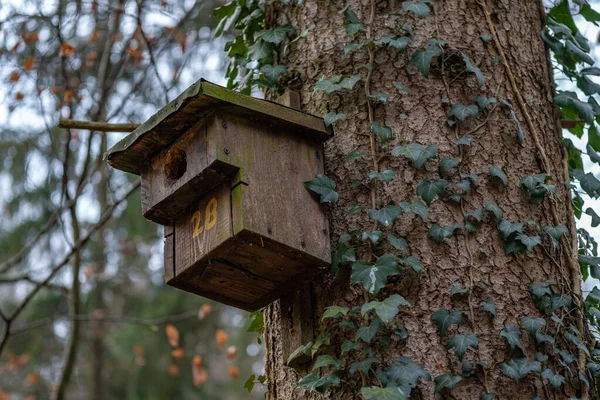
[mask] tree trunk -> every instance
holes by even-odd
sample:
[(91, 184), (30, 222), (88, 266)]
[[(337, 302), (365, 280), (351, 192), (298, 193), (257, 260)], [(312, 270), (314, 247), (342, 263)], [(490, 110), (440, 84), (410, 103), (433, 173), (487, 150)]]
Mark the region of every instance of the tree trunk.
[[(344, 30), (343, 2), (307, 0), (303, 6), (270, 5), (267, 11), (267, 27), (292, 24), (298, 33), (316, 25), (306, 38), (280, 53), (279, 64), (285, 65), (300, 84), (292, 88), (301, 92), (302, 111), (321, 116), (331, 112), (347, 114), (345, 120), (334, 124), (335, 137), (326, 144), (326, 174), (336, 182), (340, 200), (330, 208), (332, 251), (341, 235), (356, 230), (370, 232), (378, 229), (407, 240), (411, 255), (420, 258), (424, 270), (419, 274), (406, 267), (401, 278), (382, 290), (379, 300), (397, 292), (412, 304), (396, 317), (410, 334), (406, 342), (393, 338), (389, 349), (379, 345), (372, 346), (383, 367), (406, 355), (435, 377), (445, 374), (461, 375), (461, 362), (445, 345), (454, 332), (479, 334), (479, 351), (468, 350), (464, 360), (485, 362), (486, 370), (461, 380), (446, 398), (479, 399), (480, 393), (493, 392), (500, 399), (588, 397), (577, 377), (576, 362), (572, 364), (575, 378), (567, 377), (567, 382), (557, 393), (534, 372), (517, 382), (502, 373), (500, 365), (521, 354), (512, 352), (500, 332), (506, 323), (518, 326), (523, 316), (541, 317), (529, 291), (532, 283), (557, 282), (558, 292), (579, 294), (580, 289), (570, 194), (565, 185), (568, 176), (561, 139), (561, 133), (553, 103), (552, 73), (540, 33), (544, 26), (544, 11), (539, 1), (494, 0), (483, 6), (476, 0), (439, 0), (430, 14), (421, 19), (411, 12), (399, 17), (413, 31), (412, 41), (404, 52), (384, 46), (363, 47), (343, 57), (344, 47), (353, 40)], [(483, 209), (485, 200), (497, 202), (508, 220), (523, 223), (529, 235), (539, 234), (540, 226), (567, 225), (570, 234), (563, 236), (557, 251), (546, 242), (523, 254), (506, 254), (495, 218), (488, 212), (473, 234), (460, 228), (438, 245), (427, 236), (432, 225), (465, 224), (465, 213)], [(367, 210), (418, 199), (416, 192), (418, 182), (443, 178), (454, 184), (460, 182), (459, 174), (477, 174), (479, 183), (458, 203), (437, 198), (430, 204), (428, 221), (406, 212), (391, 227), (375, 226)], [(299, 378), (310, 372), (312, 364), (295, 369), (287, 367), (282, 346), (279, 301), (265, 309), (266, 369), (269, 399), (322, 398), (295, 388)], [(325, 307), (334, 305), (350, 307), (363, 305), (365, 293), (350, 282), (351, 266), (347, 264), (333, 277), (329, 275), (315, 284), (314, 326), (323, 329), (331, 323), (319, 321)], [(375, 39), (390, 34), (404, 34), (395, 24), (396, 17), (380, 18), (403, 11), (402, 1), (349, 0), (349, 9), (355, 11), (365, 28), (353, 41), (363, 41), (370, 36)], [(517, 124), (510, 118), (510, 108), (497, 104), (452, 127), (448, 124), (450, 104), (472, 105), (479, 94), (510, 102), (526, 138), (519, 144)], [(409, 63), (414, 52), (425, 48), (430, 39), (446, 40), (458, 50), (445, 46), (443, 63), (434, 57), (428, 79)], [(525, 176), (544, 172), (551, 176), (557, 191), (535, 206), (519, 182)], [(418, 170), (408, 158), (389, 156), (392, 148), (413, 143), (439, 146), (437, 157)], [(465, 311), (465, 323), (441, 338), (432, 315), (441, 308)], [(363, 78), (353, 89), (328, 93), (313, 90), (317, 81), (337, 75), (349, 76), (360, 72)], [(346, 361), (346, 366), (361, 358), (358, 352), (341, 354), (340, 345), (348, 339), (354, 341), (356, 332), (333, 328), (329, 355)], [(353, 398), (361, 389), (361, 376), (340, 373), (341, 382), (324, 395), (329, 398)], [(391, 127), (394, 133), (387, 148), (371, 147), (371, 121)], [(460, 158), (459, 170), (455, 175), (439, 174), (438, 162), (444, 156)], [(479, 89), (475, 74), (455, 72), (465, 67), (460, 52), (484, 73), (486, 83)], [(422, 379), (411, 398), (433, 399), (435, 383)], [(366, 178), (372, 170), (393, 170), (397, 174), (388, 185)], [(537, 346), (523, 330), (524, 355), (532, 362), (544, 344)], [(500, 167), (509, 179), (506, 186), (497, 178), (490, 176), (489, 163)], [(495, 319), (480, 305), (490, 297), (498, 305)], [(387, 102), (367, 102), (366, 93), (389, 93)], [(452, 286), (457, 284), (470, 289), (469, 294), (450, 296)], [(471, 145), (456, 146), (455, 141), (467, 133), (473, 136)], [(368, 261), (372, 251), (362, 245), (355, 256)], [(357, 148), (364, 156), (348, 163), (345, 156)], [(393, 80), (410, 87), (410, 95), (394, 88)], [(497, 36), (485, 43), (479, 35), (490, 34), (493, 26)], [(356, 204), (363, 206), (360, 214), (348, 215), (348, 210)], [(569, 342), (557, 344), (582, 357)], [(372, 373), (366, 377), (366, 385), (378, 385)], [(372, 62), (372, 72), (354, 67)], [(581, 328), (579, 315), (570, 322)], [(557, 329), (547, 317), (549, 332)], [(366, 184), (357, 188), (352, 181), (361, 181)]]

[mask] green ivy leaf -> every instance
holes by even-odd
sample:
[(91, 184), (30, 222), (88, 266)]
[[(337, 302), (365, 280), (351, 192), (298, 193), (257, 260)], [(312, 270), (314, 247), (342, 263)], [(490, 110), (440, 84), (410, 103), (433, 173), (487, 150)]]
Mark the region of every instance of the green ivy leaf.
[(574, 344), (585, 353), (589, 356), (590, 354), (589, 350), (587, 348), (581, 341), (577, 336), (570, 332), (566, 332), (564, 336), (570, 342)]
[(407, 86), (400, 83), (396, 81), (392, 81), (393, 85), (400, 91), (402, 91), (410, 95), (412, 94), (412, 93), (411, 89)]
[(412, 3), (407, 1), (402, 4), (402, 6), (405, 11), (409, 11), (414, 13), (421, 19), (425, 18), (430, 12), (430, 9), (425, 2)]
[(364, 26), (357, 16), (355, 12), (346, 7), (340, 11), (344, 16), (349, 23), (344, 25), (344, 28), (347, 34), (351, 36), (355, 36), (359, 32), (364, 31)]
[(338, 318), (338, 317), (347, 315), (349, 309), (348, 307), (332, 306), (331, 306), (326, 308), (322, 316), (321, 321), (322, 321), (329, 318)]
[(435, 312), (432, 316), (432, 320), (437, 324), (438, 331), (441, 337), (445, 334), (450, 326), (454, 325), (458, 325), (464, 323), (462, 311), (454, 311), (450, 312), (448, 309), (442, 308)]
[(361, 151), (354, 149), (356, 150), (353, 150), (349, 153), (346, 155), (345, 160), (347, 162), (355, 160), (360, 158), (364, 155), (363, 154)]
[(346, 45), (343, 50), (345, 56), (351, 52), (358, 49), (362, 48), (364, 45), (364, 43), (351, 42)]
[(469, 335), (456, 334), (449, 340), (447, 344), (447, 348), (450, 349), (454, 348), (455, 352), (458, 357), (461, 362), (467, 349), (470, 347), (474, 349), (478, 349), (478, 334), (467, 334)]
[(469, 292), (469, 289), (457, 283), (456, 283), (452, 286), (450, 294), (452, 296), (450, 297), (457, 295), (465, 294)]
[(350, 215), (355, 215), (360, 213), (362, 209), (362, 206), (358, 205), (355, 205), (349, 209), (347, 214)]
[(501, 331), (500, 335), (506, 339), (511, 348), (511, 350), (515, 350), (515, 348), (519, 348), (523, 352), (523, 346), (521, 340), (522, 335), (519, 329), (513, 325), (509, 324), (505, 324), (505, 328)]
[(370, 240), (373, 244), (377, 244), (377, 243), (381, 237), (382, 237), (383, 233), (382, 231), (375, 231), (371, 232), (363, 232), (361, 237), (363, 241)]
[(467, 117), (476, 117), (478, 114), (478, 108), (476, 105), (472, 105), (466, 106), (462, 104), (452, 104), (449, 111), (449, 116), (454, 117), (460, 121), (464, 121)]
[(432, 380), (428, 372), (424, 370), (421, 366), (413, 361), (409, 357), (401, 356), (398, 360), (391, 364), (386, 371), (385, 374), (389, 381), (396, 383), (402, 387), (415, 388), (420, 378), (421, 379)]
[(315, 390), (323, 394), (327, 392), (332, 385), (337, 385), (340, 381), (338, 376), (334, 374), (327, 377), (320, 378), (316, 373), (312, 373), (305, 376), (298, 381), (297, 388), (303, 388), (310, 392)]
[(470, 146), (472, 142), (473, 138), (473, 136), (471, 135), (464, 135), (464, 136), (457, 140), (455, 142), (456, 145), (466, 145)]
[(374, 309), (376, 313), (380, 320), (386, 324), (390, 323), (394, 319), (398, 312), (399, 306), (405, 306), (410, 307), (410, 305), (401, 295), (395, 294), (385, 299), (384, 301), (380, 302), (376, 300), (363, 304), (361, 310), (361, 314), (364, 315), (370, 311)]
[(396, 249), (400, 251), (400, 252), (404, 254), (408, 254), (408, 250), (409, 252), (407, 241), (403, 238), (397, 238), (391, 235), (388, 235), (387, 238), (388, 242)]
[(467, 55), (462, 54), (463, 60), (465, 63), (465, 71), (470, 72), (476, 75), (479, 89), (480, 88), (485, 84), (485, 78), (483, 74), (479, 68), (472, 64), (471, 60), (466, 56)]
[(435, 394), (439, 393), (439, 392), (444, 389), (453, 390), (456, 384), (462, 380), (462, 376), (453, 376), (449, 373), (446, 373), (435, 378), (434, 381), (436, 385)]
[(497, 221), (501, 221), (503, 217), (503, 213), (502, 211), (497, 204), (497, 203), (489, 201), (485, 200), (487, 201), (484, 201), (484, 210), (493, 213)]
[(491, 393), (492, 392), (488, 393), (481, 393), (480, 396), (480, 400), (493, 400), (495, 396), (495, 393)]
[(546, 325), (546, 321), (542, 318), (534, 318), (529, 316), (525, 316), (520, 322), (520, 326), (524, 328), (532, 337), (535, 337), (537, 331)]
[(455, 224), (447, 226), (441, 226), (435, 223), (430, 229), (428, 233), (428, 237), (433, 240), (436, 244), (440, 245), (444, 239), (452, 236), (455, 230), (463, 227), (462, 224)]
[(562, 308), (564, 307), (569, 309), (572, 308), (573, 303), (572, 302), (572, 297), (568, 295), (564, 295), (562, 296), (560, 295), (556, 294), (552, 296), (551, 301), (551, 305), (552, 311), (556, 311), (557, 309)]
[(369, 210), (369, 216), (373, 219), (385, 226), (391, 226), (398, 217), (402, 215), (402, 211), (399, 207), (392, 205), (388, 205), (378, 210), (373, 209)]
[(372, 124), (371, 122), (371, 128), (372, 132), (378, 136), (382, 145), (385, 145), (392, 137), (392, 130), (390, 127), (384, 126), (377, 122), (373, 122)]
[(592, 219), (591, 224), (591, 226), (595, 228), (596, 227), (600, 224), (600, 218), (592, 208), (588, 208), (585, 210), (585, 214), (589, 215)]
[(381, 330), (382, 326), (381, 321), (377, 319), (374, 319), (369, 326), (363, 326), (358, 329), (356, 335), (355, 340), (362, 340), (367, 343), (370, 343), (374, 336)]
[(501, 368), (503, 373), (507, 376), (512, 378), (518, 383), (519, 379), (531, 372), (541, 373), (541, 364), (537, 361), (529, 362), (527, 358), (516, 358), (510, 360), (508, 364), (504, 363), (501, 364)]
[(404, 156), (412, 160), (415, 167), (418, 168), (422, 168), (425, 163), (428, 159), (435, 158), (437, 154), (438, 146), (436, 145), (431, 145), (426, 147), (420, 144), (416, 143), (412, 143), (405, 147), (401, 146), (395, 147), (392, 151), (392, 155), (397, 157), (400, 156)]
[(539, 344), (541, 344), (547, 342), (551, 344), (554, 344), (554, 338), (548, 335), (543, 334), (541, 331), (537, 331), (535, 335), (535, 341)]
[(554, 390), (558, 390), (566, 381), (565, 377), (559, 374), (554, 374), (552, 370), (548, 369), (545, 369), (541, 374), (541, 378), (544, 380), (548, 380)]
[(509, 109), (510, 117), (510, 118), (515, 124), (517, 128), (517, 134), (518, 140), (521, 144), (524, 140), (524, 134), (519, 121), (514, 111), (514, 109), (512, 105), (507, 101), (502, 99), (501, 104), (504, 106)]
[(312, 341), (304, 345), (302, 345), (292, 352), (288, 358), (287, 363), (289, 365), (291, 361), (303, 355), (309, 355), (310, 350), (313, 345)]
[(516, 234), (523, 233), (523, 223), (512, 223), (509, 219), (504, 219), (499, 223), (498, 228), (504, 240), (507, 240), (512, 234)]
[(243, 387), (248, 390), (249, 393), (251, 393), (255, 385), (255, 381), (254, 383), (255, 378), (255, 374), (252, 374), (247, 380), (244, 384)]
[(272, 61), (274, 50), (275, 52), (275, 45), (272, 44), (263, 40), (258, 40), (248, 48), (248, 54), (252, 59), (260, 61), (267, 63)]
[(487, 109), (487, 108), (490, 104), (494, 104), (497, 102), (496, 98), (492, 97), (489, 98), (485, 96), (481, 95), (480, 95), (476, 97), (475, 101), (479, 108), (483, 110)]
[(344, 342), (341, 347), (341, 353), (342, 355), (349, 351), (356, 350), (360, 349), (360, 345), (358, 342), (354, 342), (347, 340), (349, 341)]
[[(489, 33), (487, 34), (481, 34), (480, 37), (483, 43), (486, 44), (493, 38), (493, 34)], [(481, 399), (479, 400), (484, 400), (482, 399)]]
[(350, 366), (350, 375), (354, 375), (357, 371), (361, 371), (362, 372), (366, 375), (368, 375), (372, 365), (380, 363), (381, 362), (377, 359), (372, 357), (370, 357), (363, 360), (356, 362), (352, 363)]
[(541, 244), (541, 237), (539, 236), (530, 236), (523, 234), (517, 234), (516, 239), (520, 241), (523, 245), (525, 245), (528, 251), (531, 252), (537, 245)]
[(399, 262), (412, 268), (416, 273), (420, 273), (421, 272), (423, 267), (421, 262), (418, 258), (413, 256), (408, 256), (410, 257), (403, 258), (399, 258)]
[(325, 114), (324, 121), (326, 128), (330, 126), (334, 123), (338, 121), (345, 121), (346, 119), (346, 114), (336, 114), (335, 112), (331, 112), (326, 115)]
[(428, 206), (429, 206), (435, 197), (440, 195), (446, 190), (448, 186), (448, 181), (441, 179), (439, 179), (433, 182), (425, 179), (418, 183), (417, 190), (417, 195), (421, 197)]
[(502, 169), (497, 166), (492, 164), (488, 164), (490, 173), (490, 176), (499, 178), (503, 183), (506, 187), (507, 185), (507, 178), (506, 174), (502, 171)]
[(369, 95), (367, 97), (368, 100), (373, 100), (382, 103), (386, 103), (389, 96), (387, 93), (381, 92), (379, 93), (377, 93)]
[(409, 400), (409, 395), (403, 391), (404, 389), (394, 386), (388, 386), (384, 388), (378, 387), (361, 387), (361, 395), (364, 400)]
[(376, 179), (384, 182), (387, 184), (389, 184), (393, 178), (393, 177), (397, 176), (395, 172), (391, 170), (385, 170), (382, 172), (377, 172), (373, 171), (369, 173), (368, 178), (372, 180), (372, 179)]
[(409, 63), (409, 66), (416, 66), (419, 71), (427, 78), (429, 73), (431, 62), (434, 57), (438, 57), (442, 55), (442, 49), (438, 45), (434, 44), (430, 44), (425, 50), (419, 51), (414, 52)]
[(314, 179), (310, 181), (304, 182), (304, 185), (310, 190), (320, 195), (320, 203), (329, 202), (333, 203), (337, 202), (339, 197), (337, 192), (335, 192), (336, 184), (335, 182), (325, 175), (319, 173)]
[(261, 39), (265, 41), (277, 45), (284, 41), (286, 38), (288, 33), (295, 33), (295, 28), (289, 24), (278, 26), (272, 29), (260, 31), (255, 34), (255, 39)]
[(488, 312), (490, 314), (495, 318), (496, 316), (496, 305), (492, 298), (488, 298), (486, 302), (482, 302), (481, 304), (483, 307), (484, 311)]
[(353, 263), (351, 277), (352, 284), (361, 284), (366, 291), (375, 295), (387, 284), (387, 278), (390, 276), (397, 275), (401, 272), (396, 263), (393, 256), (389, 254), (385, 254), (378, 259), (375, 265), (373, 265), (363, 260), (359, 260)]
[(268, 64), (261, 67), (260, 71), (264, 76), (267, 82), (271, 88), (275, 87), (281, 75), (288, 74), (288, 70), (285, 66), (279, 65), (273, 66)]
[(327, 367), (331, 367), (334, 369), (338, 369), (344, 364), (343, 360), (334, 359), (331, 355), (326, 354), (324, 355), (320, 355), (315, 362), (313, 366), (312, 371), (314, 371), (320, 368)]
[(459, 159), (458, 157), (450, 158), (448, 156), (444, 156), (440, 162), (439, 168), (440, 174), (444, 174), (445, 173), (449, 170), (457, 167), (459, 163)]

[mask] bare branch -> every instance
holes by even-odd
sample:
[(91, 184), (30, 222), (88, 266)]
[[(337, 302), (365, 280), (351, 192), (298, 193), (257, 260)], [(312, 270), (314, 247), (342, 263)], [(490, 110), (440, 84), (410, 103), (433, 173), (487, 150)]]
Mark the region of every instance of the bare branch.
[(128, 123), (124, 123), (118, 124), (102, 122), (82, 121), (73, 120), (69, 119), (60, 119), (58, 126), (59, 128), (72, 129), (77, 129), (94, 131), (107, 132), (131, 132), (135, 130), (140, 124)]

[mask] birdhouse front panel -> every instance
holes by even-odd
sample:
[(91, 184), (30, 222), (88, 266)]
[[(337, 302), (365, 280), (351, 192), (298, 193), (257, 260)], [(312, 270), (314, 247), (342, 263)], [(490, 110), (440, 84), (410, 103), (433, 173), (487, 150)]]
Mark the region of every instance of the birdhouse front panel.
[(169, 285), (247, 310), (255, 310), (266, 305), (303, 282), (310, 280), (330, 263), (330, 253), (328, 223), (324, 209), (302, 184), (323, 171), (322, 141), (332, 134), (319, 119), (271, 102), (254, 99), (205, 82), (199, 82), (162, 111), (108, 152), (107, 157), (112, 166), (142, 175), (142, 209), (145, 217), (165, 226), (165, 280)]

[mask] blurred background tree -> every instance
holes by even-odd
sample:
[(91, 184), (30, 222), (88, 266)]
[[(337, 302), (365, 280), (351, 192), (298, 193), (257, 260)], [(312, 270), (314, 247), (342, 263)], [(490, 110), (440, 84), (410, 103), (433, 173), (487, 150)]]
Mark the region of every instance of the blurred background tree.
[(107, 168), (101, 157), (106, 149), (125, 134), (56, 129), (59, 118), (140, 124), (200, 77), (222, 84), (226, 62), (223, 51), (226, 38), (212, 39), (215, 21), (210, 13), (224, 1), (94, 0), (70, 0), (44, 1), (2, 0), (0, 8), (0, 196), (0, 398), (64, 398), (75, 399), (260, 398), (260, 390), (249, 395), (242, 383), (252, 374), (261, 375), (264, 355), (256, 333), (246, 333), (249, 322), (245, 313), (162, 285), (162, 231), (140, 217), (140, 195), (133, 177)]

